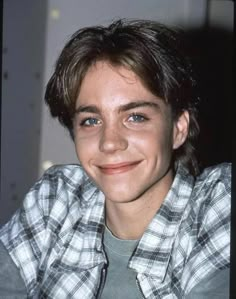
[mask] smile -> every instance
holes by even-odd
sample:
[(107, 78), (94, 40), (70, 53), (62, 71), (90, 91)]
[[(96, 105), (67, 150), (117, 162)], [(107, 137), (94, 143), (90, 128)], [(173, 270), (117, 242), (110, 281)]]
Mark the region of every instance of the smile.
[(131, 170), (135, 168), (141, 161), (137, 161), (133, 162), (128, 162), (113, 164), (107, 164), (99, 166), (100, 171), (105, 174), (110, 175), (123, 173)]

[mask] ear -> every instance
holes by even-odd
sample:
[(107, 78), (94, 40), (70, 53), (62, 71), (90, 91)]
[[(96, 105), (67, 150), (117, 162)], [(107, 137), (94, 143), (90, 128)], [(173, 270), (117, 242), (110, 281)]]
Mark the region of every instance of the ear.
[(189, 115), (188, 111), (184, 111), (178, 118), (175, 122), (174, 124), (173, 135), (173, 149), (176, 149), (180, 147), (185, 141), (188, 135), (189, 129)]

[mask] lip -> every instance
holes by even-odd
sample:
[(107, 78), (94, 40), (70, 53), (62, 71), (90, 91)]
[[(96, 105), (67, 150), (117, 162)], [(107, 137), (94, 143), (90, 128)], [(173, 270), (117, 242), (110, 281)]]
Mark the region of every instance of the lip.
[(111, 164), (106, 164), (98, 166), (101, 172), (108, 175), (118, 174), (126, 172), (131, 170), (135, 168), (141, 161), (135, 161), (131, 162), (126, 162)]

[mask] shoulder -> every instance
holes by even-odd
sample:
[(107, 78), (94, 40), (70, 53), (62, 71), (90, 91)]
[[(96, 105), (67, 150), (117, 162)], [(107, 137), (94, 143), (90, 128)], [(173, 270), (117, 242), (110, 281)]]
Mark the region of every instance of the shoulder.
[(80, 219), (88, 208), (96, 200), (98, 191), (79, 165), (61, 165), (54, 166), (47, 170), (39, 180), (34, 185), (26, 195), (23, 201), (21, 208), (15, 213), (11, 219), (0, 231), (0, 238), (9, 250), (12, 246), (13, 242), (9, 242), (9, 239), (14, 240), (17, 246), (20, 234), (22, 239), (26, 241), (31, 238), (37, 238), (37, 242), (41, 244), (40, 247), (45, 243), (45, 237), (47, 233), (55, 234), (59, 237), (72, 229), (73, 225)]
[(58, 254), (64, 251), (65, 244), (69, 244), (74, 232), (74, 227), (78, 222), (83, 227), (86, 223), (81, 220), (85, 214), (91, 210), (90, 208), (98, 199), (98, 190), (86, 175), (83, 170), (79, 165), (63, 165), (59, 166), (54, 166), (47, 170), (43, 175), (30, 190), (26, 196), (20, 209), (14, 215), (9, 222), (4, 225), (0, 231), (0, 238), (10, 256), (15, 264), (20, 270), (29, 293), (33, 292), (37, 288), (38, 280), (38, 270), (39, 264), (49, 259), (50, 263), (57, 258)]
[(221, 270), (208, 276), (191, 290), (186, 297), (186, 299), (225, 299), (229, 298), (230, 273), (230, 269), (226, 267), (226, 269)]
[(64, 203), (67, 206), (73, 205), (74, 201), (78, 203), (83, 207), (87, 205), (90, 201), (90, 199), (97, 190), (96, 186), (92, 182), (85, 173), (83, 169), (80, 165), (72, 164), (67, 165), (59, 165), (53, 166), (46, 171), (43, 175), (30, 190), (26, 197), (24, 202), (25, 208), (32, 201), (34, 202), (35, 200), (44, 207), (48, 205), (52, 206), (56, 202)]
[(218, 165), (209, 167), (207, 168), (197, 177), (195, 185), (199, 190), (203, 188), (214, 187), (218, 185), (224, 186), (225, 189), (227, 193), (229, 193), (231, 189), (231, 164), (229, 163), (223, 163)]
[(67, 165), (55, 165), (46, 170), (44, 174), (42, 176), (31, 189), (30, 191), (36, 190), (40, 190), (41, 188), (41, 191), (46, 189), (46, 185), (52, 187), (55, 192), (55, 188), (66, 187), (70, 189), (76, 188), (80, 185), (89, 181), (89, 180), (85, 173), (80, 165), (74, 164), (69, 164)]
[(231, 204), (231, 164), (224, 163), (216, 166), (210, 167), (204, 170), (201, 175), (197, 179), (195, 185), (193, 189), (192, 197), (190, 203), (192, 207), (192, 211), (196, 216), (195, 220), (197, 221), (198, 233), (209, 230), (213, 235), (213, 232), (217, 232), (217, 227), (219, 231), (223, 230), (229, 235), (230, 212)]
[(58, 229), (62, 232), (72, 227), (78, 221), (97, 199), (98, 189), (88, 177), (85, 173), (80, 165), (56, 165), (47, 170), (42, 177), (30, 190), (24, 199), (22, 209), (19, 211), (21, 215), (24, 215), (24, 219), (29, 226), (35, 223), (35, 219), (42, 219), (44, 226), (53, 231)]
[(207, 207), (211, 207), (218, 204), (227, 204), (226, 208), (229, 210), (230, 206), (231, 192), (231, 164), (227, 163), (223, 163), (218, 165), (207, 168), (196, 178), (195, 184), (193, 190), (192, 197), (197, 207), (199, 205)]
[(204, 281), (207, 276), (215, 275), (216, 271), (220, 271), (229, 268), (230, 246), (230, 223), (231, 183), (231, 164), (224, 163), (219, 165), (205, 169), (196, 180), (188, 207), (187, 228), (190, 237), (188, 245), (187, 263), (186, 263), (182, 278), (185, 290), (188, 292), (199, 283)]

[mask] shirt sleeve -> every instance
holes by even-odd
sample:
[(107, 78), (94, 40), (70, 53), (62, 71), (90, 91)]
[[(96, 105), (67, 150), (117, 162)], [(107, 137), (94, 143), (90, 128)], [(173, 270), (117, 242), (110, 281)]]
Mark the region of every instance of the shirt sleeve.
[[(205, 199), (201, 201), (201, 205), (199, 209), (196, 208), (196, 213), (195, 222), (191, 229), (196, 234), (196, 238), (192, 244), (192, 247), (182, 276), (183, 282), (183, 288), (185, 291), (186, 295), (191, 293), (198, 285), (201, 290), (206, 283), (206, 290), (212, 291), (211, 285), (217, 285), (219, 278), (226, 279), (222, 273), (226, 273), (230, 266), (230, 225), (231, 183), (230, 177), (231, 173), (230, 168), (227, 165), (219, 167), (210, 172), (204, 184), (201, 184), (201, 192), (198, 193), (199, 198), (203, 195)], [(195, 206), (193, 202), (193, 207), (197, 207), (197, 200)], [(212, 298), (210, 297), (198, 297), (201, 298)]]
[(23, 280), (20, 274), (20, 272), (12, 260), (9, 254), (1, 242), (0, 243), (0, 263), (1, 267), (0, 276), (0, 298), (18, 299), (22, 299), (27, 298), (27, 291)]
[(42, 254), (46, 250), (45, 246), (47, 238), (46, 229), (46, 222), (45, 218), (47, 209), (43, 209), (43, 204), (49, 203), (48, 198), (54, 195), (52, 191), (48, 192), (51, 187), (50, 178), (45, 177), (42, 181), (37, 182), (26, 196), (21, 207), (18, 209), (9, 222), (4, 225), (0, 230), (0, 240), (4, 246), (6, 251), (10, 258), (19, 270), (27, 290), (27, 295), (32, 296), (38, 288), (38, 280), (39, 264)]
[(83, 180), (83, 173), (76, 167), (55, 166), (46, 171), (40, 180), (36, 182), (27, 194), (21, 206), (9, 221), (0, 230), (0, 240), (4, 246), (7, 253), (19, 271), (27, 290), (27, 296), (31, 298), (35, 297), (46, 275), (48, 269), (61, 252), (64, 251), (64, 245), (70, 237), (70, 231), (78, 219), (80, 214), (80, 181)]
[(230, 272), (229, 267), (228, 269), (222, 270), (215, 273), (209, 277), (207, 277), (192, 289), (188, 295), (187, 294), (186, 299), (228, 299), (229, 297), (229, 288), (230, 276)]

